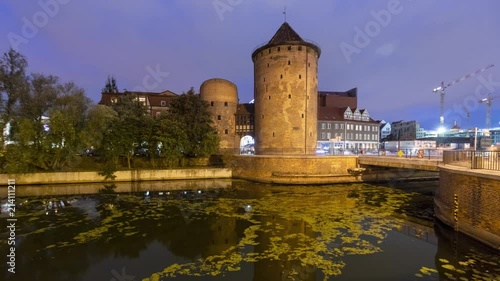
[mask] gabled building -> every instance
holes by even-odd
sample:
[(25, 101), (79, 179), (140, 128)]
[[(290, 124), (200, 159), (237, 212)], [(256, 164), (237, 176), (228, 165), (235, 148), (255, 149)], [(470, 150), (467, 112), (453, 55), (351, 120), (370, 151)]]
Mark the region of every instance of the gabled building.
[(348, 106), (343, 108), (327, 107), (318, 107), (318, 149), (328, 150), (328, 153), (335, 153), (334, 150), (343, 150), (355, 152), (375, 150), (379, 149), (379, 123), (371, 118), (367, 110), (356, 108), (352, 109)]
[(380, 123), (380, 140), (383, 140), (387, 138), (391, 133), (391, 124), (382, 120)]
[(124, 92), (102, 93), (101, 98), (98, 104), (106, 105), (111, 106), (115, 103), (117, 103), (120, 96), (129, 95), (135, 95), (138, 101), (142, 103), (147, 107), (147, 111), (153, 116), (159, 116), (163, 110), (167, 110), (170, 104), (178, 95), (172, 92), (167, 90), (159, 93), (153, 92), (145, 92), (127, 91), (125, 90)]

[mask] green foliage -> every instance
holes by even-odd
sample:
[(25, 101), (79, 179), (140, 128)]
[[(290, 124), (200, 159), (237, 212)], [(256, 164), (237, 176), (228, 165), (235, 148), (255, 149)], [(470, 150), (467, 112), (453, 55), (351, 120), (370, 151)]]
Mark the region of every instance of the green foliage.
[(190, 91), (180, 96), (170, 104), (170, 113), (173, 119), (180, 123), (182, 127), (185, 131), (189, 140), (183, 151), (184, 156), (189, 157), (206, 157), (216, 152), (219, 145), (219, 138), (215, 130), (212, 125), (213, 122), (211, 116), (208, 111), (208, 103), (202, 100), (199, 95), (195, 94), (193, 88)]
[(59, 78), (51, 75), (37, 74), (25, 75), (26, 59), (18, 53), (11, 50), (1, 60), (0, 74), (2, 97), (8, 97), (4, 104), (4, 114), (2, 114), (2, 128), (10, 123), (9, 144), (2, 155), (3, 170), (9, 172), (26, 172), (42, 170), (59, 170), (66, 167), (68, 163), (76, 157), (76, 153), (82, 147), (81, 133), (85, 125), (85, 116), (91, 101), (85, 96), (84, 91), (73, 83), (59, 83)]
[[(79, 154), (86, 148), (96, 150), (100, 160), (99, 166), (103, 167), (102, 175), (107, 179), (113, 180), (113, 173), (126, 161), (126, 165), (130, 170), (134, 165), (136, 155), (148, 157), (151, 167), (172, 167), (184, 165), (186, 158), (206, 157), (216, 152), (220, 140), (212, 125), (212, 119), (207, 110), (208, 106), (192, 89), (172, 102), (170, 108), (159, 116), (153, 118), (141, 98), (131, 93), (121, 96), (113, 106), (94, 105), (85, 95), (84, 90), (76, 86), (73, 82), (61, 83), (58, 77), (37, 73), (26, 75), (27, 59), (12, 49), (0, 59), (0, 103), (1, 109), (0, 130), (10, 124), (9, 145), (0, 147), (0, 164), (3, 171), (20, 173), (25, 172), (55, 170), (62, 170), (82, 162)], [(103, 92), (118, 92), (115, 77), (109, 76)]]
[[(9, 122), (10, 122), (14, 115), (14, 110), (22, 93), (28, 89), (28, 80), (25, 73), (27, 65), (27, 61), (25, 57), (13, 49), (11, 49), (0, 58), (0, 112), (2, 112), (0, 120), (0, 132), (3, 132)], [(0, 142), (3, 144), (5, 140), (3, 134), (0, 134)], [(0, 152), (3, 152), (3, 146), (0, 146)]]
[[(148, 141), (148, 150), (155, 153), (150, 154), (153, 168), (157, 166), (157, 164), (161, 167), (170, 167), (178, 165), (180, 157), (182, 158), (184, 149), (189, 145), (189, 140), (185, 130), (184, 129), (180, 121), (174, 119), (172, 114), (165, 113), (155, 120), (154, 124), (153, 124), (150, 137)], [(157, 163), (157, 158), (160, 158), (160, 163)]]
[(109, 125), (104, 133), (100, 150), (106, 162), (111, 162), (118, 166), (120, 157), (125, 157), (127, 160), (128, 169), (132, 168), (131, 162), (134, 156), (134, 150), (144, 142), (146, 134), (151, 123), (150, 121), (151, 117), (148, 115), (146, 107), (138, 101), (137, 97), (132, 95), (128, 95), (120, 98), (113, 108), (117, 112), (117, 117)]
[(118, 114), (110, 107), (103, 105), (96, 105), (91, 107), (87, 114), (86, 123), (81, 135), (83, 144), (85, 148), (96, 148), (101, 147), (104, 137), (108, 127), (118, 118)]
[(108, 74), (107, 80), (105, 86), (102, 90), (102, 93), (116, 93), (118, 92), (118, 88), (116, 82), (116, 80), (114, 76), (109, 76)]

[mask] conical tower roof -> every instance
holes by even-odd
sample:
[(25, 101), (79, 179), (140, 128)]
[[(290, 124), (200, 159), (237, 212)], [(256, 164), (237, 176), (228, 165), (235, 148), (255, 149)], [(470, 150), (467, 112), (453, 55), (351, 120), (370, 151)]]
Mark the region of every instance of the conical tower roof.
[(256, 48), (252, 54), (252, 59), (258, 53), (263, 50), (274, 46), (281, 45), (300, 45), (312, 48), (317, 52), (319, 57), (321, 52), (320, 48), (315, 44), (302, 39), (300, 35), (285, 21), (276, 32), (269, 42)]
[(274, 45), (287, 42), (305, 42), (291, 26), (286, 22), (284, 22), (272, 38), (267, 44)]

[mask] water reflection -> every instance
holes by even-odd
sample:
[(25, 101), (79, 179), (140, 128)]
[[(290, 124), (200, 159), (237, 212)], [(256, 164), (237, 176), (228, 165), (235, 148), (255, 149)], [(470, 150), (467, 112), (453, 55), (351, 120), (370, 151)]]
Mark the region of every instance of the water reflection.
[[(17, 255), (15, 275), (8, 275), (4, 263), (0, 265), (4, 279), (14, 280), (119, 280), (116, 276), (125, 273), (137, 280), (169, 280), (174, 277), (179, 280), (356, 280), (369, 279), (391, 280), (484, 279), (499, 277), (498, 255), (475, 242), (461, 236), (457, 238), (452, 230), (440, 227), (434, 231), (434, 224), (428, 213), (432, 211), (432, 196), (365, 184), (303, 187), (275, 186), (225, 180), (205, 182), (172, 182), (141, 185), (133, 184), (118, 184), (109, 192), (99, 192), (103, 185), (71, 187), (18, 187), (18, 222), (16, 246)], [(7, 247), (4, 226), (0, 246), (3, 253)], [(59, 190), (64, 196), (57, 196)]]

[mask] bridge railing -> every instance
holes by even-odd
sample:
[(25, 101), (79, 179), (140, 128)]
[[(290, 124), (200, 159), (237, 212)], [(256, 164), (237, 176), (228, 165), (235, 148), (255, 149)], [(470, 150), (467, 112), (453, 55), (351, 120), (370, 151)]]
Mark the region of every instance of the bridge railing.
[[(400, 151), (402, 152), (401, 157), (406, 158), (412, 158), (431, 159), (442, 158), (443, 154), (443, 150), (441, 149), (421, 149), (415, 148), (417, 149), (401, 149)], [(399, 151), (393, 151), (379, 150), (377, 154), (379, 156), (398, 156), (399, 158)]]
[(443, 155), (443, 164), (448, 165), (460, 166), (469, 168), (474, 169), (484, 169), (491, 170), (500, 171), (500, 151), (445, 151)]

